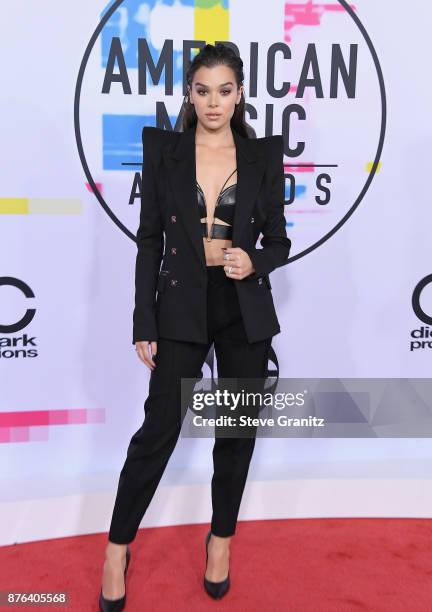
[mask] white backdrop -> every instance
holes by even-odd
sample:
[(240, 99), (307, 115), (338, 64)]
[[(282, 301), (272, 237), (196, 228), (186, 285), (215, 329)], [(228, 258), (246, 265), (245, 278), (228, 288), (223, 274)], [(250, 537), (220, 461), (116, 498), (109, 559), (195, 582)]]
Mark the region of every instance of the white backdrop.
[[(410, 300), (418, 282), (431, 273), (429, 170), (431, 138), (431, 88), (426, 77), (429, 67), (426, 43), (432, 10), (426, 3), (414, 0), (407, 11), (403, 3), (362, 0), (352, 5), (373, 44), (384, 76), (387, 118), (383, 152), (377, 174), (352, 216), (328, 240), (304, 255), (300, 255), (329, 233), (351, 208), (367, 180), (376, 155), (383, 115), (377, 68), (360, 27), (340, 3), (334, 0), (293, 13), (291, 3), (275, 0), (251, 12), (248, 0), (231, 0), (206, 11), (189, 2), (124, 1), (88, 48), (107, 3), (45, 1), (8, 4), (2, 38), (0, 209), (0, 442), (2, 521), (0, 527), (0, 544), (107, 530), (120, 471), (130, 437), (141, 425), (150, 372), (137, 358), (131, 339), (136, 245), (128, 233), (137, 233), (140, 198), (129, 200), (137, 167), (120, 164), (141, 161), (141, 126), (156, 124), (156, 102), (163, 102), (174, 125), (183, 98), (181, 68), (183, 39), (230, 40), (237, 44), (245, 64), (246, 99), (254, 113), (247, 119), (259, 135), (286, 133), (285, 108), (298, 103), (306, 113), (306, 121), (292, 120), (289, 143), (306, 142), (300, 158), (285, 158), (287, 173), (293, 170), (297, 185), (295, 203), (286, 206), (287, 232), (292, 241), (292, 263), (271, 273), (273, 293), (282, 330), (273, 340), (281, 377), (430, 377), (431, 346), (411, 351), (411, 331), (427, 325), (416, 316)], [(432, 449), (429, 439), (258, 439), (239, 519), (322, 516), (431, 516)], [(211, 439), (180, 439), (142, 526), (210, 521)], [(138, 94), (137, 37), (147, 39), (156, 60), (166, 39), (173, 41), (173, 76), (154, 86), (147, 75), (147, 94)], [(351, 45), (357, 45), (356, 95), (349, 99), (342, 78), (335, 98), (330, 95), (332, 45), (338, 45), (347, 64)], [(74, 100), (79, 70), (86, 48), (89, 53), (79, 94), (80, 135), (88, 168), (107, 205), (126, 231), (113, 222), (91, 191), (78, 153), (74, 123)], [(120, 37), (132, 94), (125, 94), (120, 83), (112, 83), (109, 93), (101, 93), (112, 37)], [(309, 44), (315, 44), (324, 97), (310, 87), (297, 99), (296, 90)], [(331, 202), (318, 206), (314, 182), (321, 169), (301, 173), (292, 163), (331, 164)], [(274, 87), (291, 80), (293, 90), (279, 98), (267, 90), (267, 57), (275, 41), (291, 48), (291, 61), (276, 52)], [(422, 292), (421, 308), (432, 317), (432, 287), (429, 283)], [(35, 314), (25, 325), (14, 327), (31, 308)], [(257, 71), (254, 64), (251, 43), (258, 43)]]

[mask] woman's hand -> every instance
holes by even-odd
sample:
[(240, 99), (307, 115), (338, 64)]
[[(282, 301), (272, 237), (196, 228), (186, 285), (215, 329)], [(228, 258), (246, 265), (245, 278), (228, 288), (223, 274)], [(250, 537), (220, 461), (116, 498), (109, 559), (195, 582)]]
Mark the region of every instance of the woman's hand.
[(156, 365), (151, 356), (156, 356), (157, 352), (157, 341), (137, 341), (135, 344), (136, 350), (139, 357), (149, 368), (149, 369), (153, 370)]
[[(234, 279), (240, 280), (255, 272), (255, 269), (249, 256), (244, 250), (239, 247), (226, 247), (223, 252), (228, 255), (228, 260), (224, 255), (224, 269), (227, 276)], [(227, 271), (231, 268), (231, 272)]]

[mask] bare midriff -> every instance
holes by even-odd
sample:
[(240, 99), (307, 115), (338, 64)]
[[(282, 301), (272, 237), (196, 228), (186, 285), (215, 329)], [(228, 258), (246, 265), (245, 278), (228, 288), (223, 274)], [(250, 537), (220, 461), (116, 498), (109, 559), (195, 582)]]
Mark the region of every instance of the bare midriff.
[[(203, 236), (203, 240), (206, 263), (207, 266), (216, 265), (224, 265), (225, 263), (223, 258), (224, 252), (221, 248), (226, 247), (232, 247), (232, 240), (230, 239), (211, 238)], [(212, 220), (207, 221), (208, 218), (201, 220), (201, 223), (208, 223), (208, 235), (210, 231)], [(215, 223), (223, 225), (230, 225), (216, 218), (213, 219)]]

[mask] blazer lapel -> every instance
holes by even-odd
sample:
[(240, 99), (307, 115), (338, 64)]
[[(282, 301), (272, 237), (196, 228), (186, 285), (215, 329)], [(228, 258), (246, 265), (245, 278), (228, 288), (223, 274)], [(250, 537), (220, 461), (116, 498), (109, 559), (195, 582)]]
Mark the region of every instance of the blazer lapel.
[(250, 223), (250, 218), (263, 177), (265, 168), (265, 159), (257, 154), (257, 148), (251, 140), (243, 137), (234, 130), (232, 130), (234, 139), (236, 146), (237, 172), (236, 205), (234, 214), (233, 229), (233, 247), (238, 246), (244, 230), (248, 223)]
[[(197, 203), (196, 180), (196, 164), (195, 143), (196, 125), (178, 135), (176, 142), (168, 144), (163, 151), (163, 155), (168, 167), (168, 178), (183, 224), (201, 264), (205, 268), (205, 254), (198, 207)], [(257, 154), (255, 147), (252, 147), (248, 139), (241, 136), (233, 129), (232, 131), (236, 147), (237, 174), (236, 202), (234, 215), (232, 246), (238, 246), (243, 231), (251, 213), (262, 179), (265, 167), (265, 160)]]

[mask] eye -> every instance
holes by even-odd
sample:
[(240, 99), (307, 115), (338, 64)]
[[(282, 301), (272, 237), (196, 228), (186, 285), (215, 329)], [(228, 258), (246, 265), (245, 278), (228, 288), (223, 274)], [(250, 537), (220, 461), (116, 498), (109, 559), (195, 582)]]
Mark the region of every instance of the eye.
[(206, 93), (206, 91), (201, 89), (202, 90), (197, 90), (198, 92), (198, 94)]
[(231, 93), (231, 90), (222, 90), (222, 93), (224, 93), (228, 95)]

